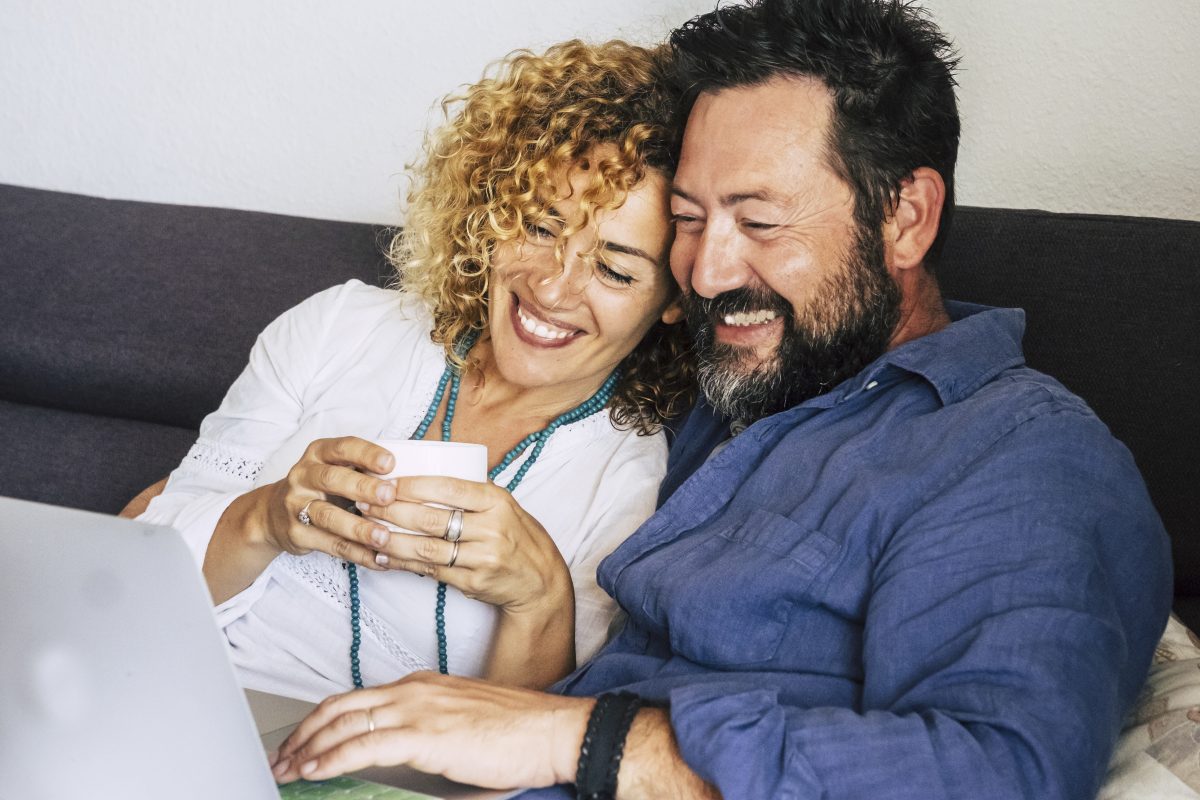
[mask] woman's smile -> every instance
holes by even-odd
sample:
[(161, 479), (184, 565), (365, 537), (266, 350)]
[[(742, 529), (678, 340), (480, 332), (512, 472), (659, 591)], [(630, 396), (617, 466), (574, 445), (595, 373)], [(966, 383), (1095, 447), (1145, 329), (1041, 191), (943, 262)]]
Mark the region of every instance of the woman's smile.
[(523, 302), (515, 292), (511, 294), (512, 299), (510, 316), (517, 336), (525, 343), (540, 347), (562, 347), (568, 345), (577, 337), (586, 333), (582, 329), (564, 324), (561, 320), (551, 320), (546, 314), (535, 309), (533, 302)]

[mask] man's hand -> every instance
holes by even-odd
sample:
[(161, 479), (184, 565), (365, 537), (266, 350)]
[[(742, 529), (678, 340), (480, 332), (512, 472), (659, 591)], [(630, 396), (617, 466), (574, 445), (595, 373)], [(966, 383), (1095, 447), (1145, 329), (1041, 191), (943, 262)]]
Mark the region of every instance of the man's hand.
[[(574, 783), (583, 739), (594, 701), (496, 685), (479, 680), (425, 673), (416, 673), (388, 686), (352, 692), (327, 699), (303, 721), (281, 747), (272, 770), (276, 779), (284, 783), (302, 778), (321, 780), (373, 766), (407, 765), (420, 771), (487, 788), (531, 788)], [(618, 779), (618, 797), (631, 800), (719, 800), (720, 794), (694, 774), (680, 756), (665, 710), (645, 707), (637, 716), (626, 741)]]
[(391, 685), (331, 697), (320, 704), (282, 745), (272, 771), (280, 783), (302, 778), (320, 780), (372, 766), (406, 765), (461, 782), (492, 788), (540, 787), (574, 782), (580, 748), (594, 700), (590, 698), (572, 698), (495, 685), (481, 681), (429, 673), (415, 673)]

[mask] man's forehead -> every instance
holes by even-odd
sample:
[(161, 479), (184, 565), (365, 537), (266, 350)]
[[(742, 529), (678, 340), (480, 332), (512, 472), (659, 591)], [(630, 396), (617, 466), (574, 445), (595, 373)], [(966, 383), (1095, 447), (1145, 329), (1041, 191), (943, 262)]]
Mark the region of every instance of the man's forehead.
[(828, 131), (832, 113), (832, 96), (820, 80), (802, 77), (782, 77), (759, 84), (703, 93), (697, 99), (688, 118), (675, 185), (686, 194), (692, 181), (710, 183), (715, 177), (722, 184), (735, 183), (729, 190), (735, 193), (758, 194), (770, 193), (777, 179), (790, 180), (800, 172), (825, 171), (828, 163), (827, 150)]

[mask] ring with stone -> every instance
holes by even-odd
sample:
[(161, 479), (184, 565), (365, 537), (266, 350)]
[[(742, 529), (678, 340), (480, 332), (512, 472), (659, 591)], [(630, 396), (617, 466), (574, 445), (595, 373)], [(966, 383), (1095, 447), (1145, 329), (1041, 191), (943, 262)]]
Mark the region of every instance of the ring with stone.
[(456, 543), (461, 539), (463, 528), (463, 515), (464, 513), (462, 509), (453, 509), (448, 520), (446, 529), (443, 536), (445, 540)]
[(300, 523), (306, 526), (310, 526), (312, 524), (312, 520), (309, 514), (308, 510), (314, 500), (309, 501), (297, 514), (297, 518)]
[(446, 566), (450, 568), (455, 565), (459, 552), (460, 543), (457, 539), (452, 542), (452, 548), (449, 560)]

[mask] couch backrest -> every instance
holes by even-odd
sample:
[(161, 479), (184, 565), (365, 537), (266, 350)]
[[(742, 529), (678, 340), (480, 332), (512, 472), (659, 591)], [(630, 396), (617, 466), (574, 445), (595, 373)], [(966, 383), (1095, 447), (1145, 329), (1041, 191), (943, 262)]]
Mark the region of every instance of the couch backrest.
[(355, 278), (385, 284), (389, 271), (380, 253), (386, 232), (376, 226), (307, 219), (263, 213), (113, 200), (0, 185), (0, 270), (3, 304), (0, 332), (0, 494), (114, 513), (137, 491), (166, 474), (185, 454), (204, 415), (215, 408), (244, 365), (256, 335), (275, 317), (315, 291)]
[[(261, 213), (109, 200), (0, 185), (0, 267), (4, 299), (0, 341), (0, 494), (114, 512), (136, 491), (164, 474), (182, 458), (203, 415), (215, 407), (242, 367), (256, 334), (275, 316), (315, 291), (354, 277), (380, 284), (389, 278), (379, 249), (386, 233), (375, 226), (314, 220)], [(948, 297), (1027, 309), (1027, 360), (1083, 396), (1134, 454), (1174, 543), (1180, 609), (1194, 628), (1200, 623), (1200, 537), (1195, 496), (1200, 470), (1193, 453), (1200, 428), (1196, 400), (1200, 351), (1200, 223), (961, 207), (938, 274)]]

